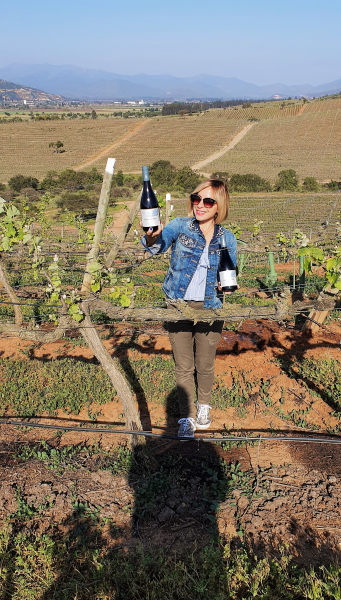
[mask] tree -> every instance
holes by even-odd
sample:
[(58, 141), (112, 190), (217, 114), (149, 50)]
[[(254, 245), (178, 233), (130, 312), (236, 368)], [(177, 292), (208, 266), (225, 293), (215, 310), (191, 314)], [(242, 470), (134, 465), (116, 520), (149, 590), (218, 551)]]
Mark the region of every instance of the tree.
[(173, 187), (176, 177), (176, 169), (169, 161), (165, 160), (158, 160), (153, 163), (150, 167), (150, 172), (153, 184), (156, 186), (163, 186), (169, 189)]
[(49, 143), (49, 147), (55, 148), (55, 150), (53, 150), (57, 153), (61, 153), (66, 151), (61, 149), (64, 148), (64, 144), (59, 140), (58, 141)]
[(17, 176), (13, 176), (9, 181), (8, 184), (11, 189), (16, 192), (20, 192), (22, 188), (30, 188), (37, 189), (37, 188), (39, 184), (39, 180), (33, 177), (29, 176), (19, 175), (15, 175)]
[(117, 173), (115, 178), (117, 186), (122, 187), (124, 184), (124, 176), (122, 170), (119, 170)]
[(223, 181), (227, 184), (228, 184), (229, 178), (229, 173), (224, 171), (217, 171), (219, 172), (215, 172), (210, 175), (210, 179), (218, 179)]
[(326, 186), (329, 190), (336, 191), (340, 190), (341, 188), (341, 182), (335, 181), (336, 180), (331, 180), (330, 182), (326, 184)]
[(283, 170), (278, 173), (278, 177), (275, 183), (274, 188), (275, 191), (297, 191), (299, 183), (297, 172), (292, 169), (286, 169), (288, 170)]
[(318, 192), (320, 189), (320, 187), (315, 177), (306, 177), (303, 182), (304, 191), (305, 190), (311, 192)]
[(193, 191), (199, 183), (202, 178), (196, 173), (188, 166), (185, 166), (177, 172), (175, 183), (176, 185), (182, 192), (189, 193)]
[(235, 174), (230, 177), (229, 183), (229, 190), (236, 192), (267, 192), (271, 191), (271, 186), (270, 182), (264, 179), (257, 175), (253, 174)]

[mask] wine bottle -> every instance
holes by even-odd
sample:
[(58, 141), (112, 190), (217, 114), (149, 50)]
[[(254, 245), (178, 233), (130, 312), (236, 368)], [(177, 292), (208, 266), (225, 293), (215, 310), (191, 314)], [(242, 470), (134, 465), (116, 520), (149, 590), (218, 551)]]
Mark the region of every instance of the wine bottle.
[(143, 182), (143, 186), (140, 203), (142, 224), (143, 230), (146, 231), (151, 228), (155, 231), (159, 228), (160, 224), (160, 217), (158, 201), (150, 183), (149, 170), (148, 166), (143, 166), (142, 169)]
[(220, 242), (220, 260), (218, 270), (218, 280), (221, 286), (222, 291), (229, 292), (233, 292), (238, 288), (236, 276), (237, 274), (236, 268), (231, 258), (228, 250), (226, 244), (225, 237), (221, 235)]

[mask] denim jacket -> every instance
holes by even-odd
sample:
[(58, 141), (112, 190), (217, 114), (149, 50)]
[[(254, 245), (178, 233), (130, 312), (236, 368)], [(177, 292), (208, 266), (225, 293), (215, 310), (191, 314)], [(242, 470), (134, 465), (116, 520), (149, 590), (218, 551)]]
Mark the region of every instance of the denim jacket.
[[(166, 226), (153, 246), (147, 247), (145, 237), (141, 240), (144, 247), (152, 254), (162, 253), (172, 246), (170, 266), (162, 288), (169, 299), (183, 299), (189, 284), (196, 270), (201, 255), (206, 244), (205, 238), (195, 218), (187, 217), (177, 217)], [(210, 266), (208, 267), (204, 303), (204, 308), (221, 308), (223, 294), (217, 290), (217, 277), (220, 254), (220, 239), (223, 235), (232, 260), (236, 266), (237, 244), (234, 234), (220, 225), (214, 225), (214, 233), (209, 245), (208, 253)]]

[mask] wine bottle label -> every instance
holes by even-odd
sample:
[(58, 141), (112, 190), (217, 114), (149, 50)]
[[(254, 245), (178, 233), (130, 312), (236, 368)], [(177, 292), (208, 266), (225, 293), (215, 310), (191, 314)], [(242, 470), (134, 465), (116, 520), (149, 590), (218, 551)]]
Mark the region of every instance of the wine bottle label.
[(227, 270), (229, 271), (225, 271), (219, 272), (219, 274), (220, 284), (222, 288), (226, 287), (237, 286), (236, 271), (234, 270)]
[(145, 209), (141, 209), (142, 227), (150, 227), (159, 226), (160, 224), (159, 208), (157, 207), (158, 208)]

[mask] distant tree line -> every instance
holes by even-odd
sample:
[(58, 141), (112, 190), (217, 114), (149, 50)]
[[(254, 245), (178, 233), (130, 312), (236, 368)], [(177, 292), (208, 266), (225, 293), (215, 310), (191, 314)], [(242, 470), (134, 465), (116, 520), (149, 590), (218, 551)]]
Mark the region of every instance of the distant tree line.
[[(216, 101), (192, 102), (185, 103), (177, 102), (166, 104), (162, 107), (162, 116), (173, 115), (189, 113), (189, 114), (202, 112), (214, 108), (226, 108), (245, 104), (245, 101), (240, 99), (232, 100), (224, 101), (218, 100)], [(252, 103), (265, 102), (262, 100), (251, 100)]]
[[(211, 174), (211, 178), (223, 179), (226, 183), (230, 192), (241, 193), (249, 193), (278, 191), (297, 192), (303, 191), (310, 192), (317, 192), (326, 189), (333, 191), (341, 189), (341, 182), (332, 181), (321, 186), (314, 177), (306, 177), (300, 186), (298, 174), (292, 169), (280, 171), (273, 186), (268, 180), (267, 180), (256, 174), (229, 174), (228, 172), (220, 171)], [(150, 167), (151, 178), (154, 186), (162, 191), (167, 191), (178, 190), (187, 193), (194, 189), (203, 178), (187, 166), (178, 169), (166, 160), (157, 160)]]
[[(7, 201), (16, 197), (20, 200), (20, 194), (24, 201), (33, 205), (43, 193), (50, 192), (54, 197), (56, 207), (65, 210), (80, 212), (94, 210), (97, 205), (102, 181), (102, 174), (94, 167), (88, 171), (76, 171), (72, 169), (66, 169), (60, 172), (50, 170), (40, 182), (36, 177), (19, 174), (11, 178), (7, 185), (0, 183), (0, 193)], [(341, 190), (341, 181), (334, 180), (322, 185), (313, 177), (306, 177), (300, 184), (298, 174), (292, 169), (280, 171), (274, 184), (256, 174), (230, 174), (225, 171), (212, 172), (211, 177), (221, 179), (227, 183), (230, 193), (304, 192), (318, 192), (323, 190), (336, 191)], [(166, 192), (179, 192), (185, 194), (189, 193), (203, 180), (202, 176), (195, 172), (188, 166), (177, 168), (166, 160), (159, 160), (150, 165), (150, 170), (153, 186), (160, 195)], [(142, 185), (142, 177), (138, 174), (125, 174), (119, 169), (114, 176), (110, 195), (112, 205), (119, 198), (134, 198)]]

